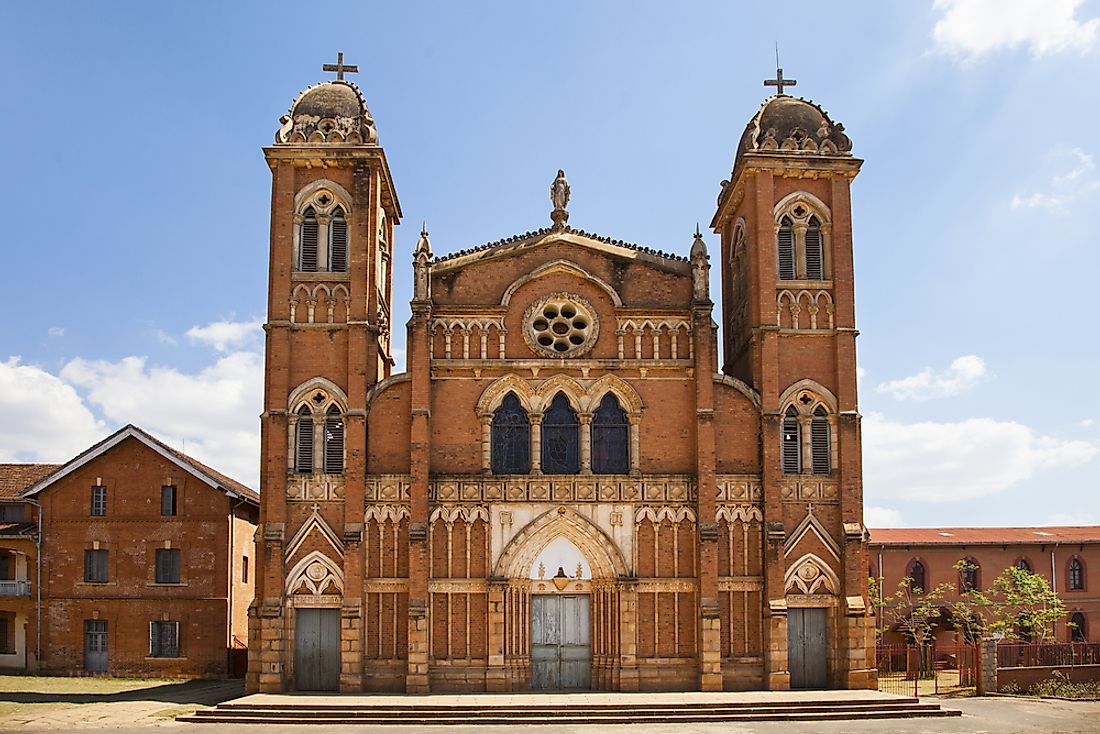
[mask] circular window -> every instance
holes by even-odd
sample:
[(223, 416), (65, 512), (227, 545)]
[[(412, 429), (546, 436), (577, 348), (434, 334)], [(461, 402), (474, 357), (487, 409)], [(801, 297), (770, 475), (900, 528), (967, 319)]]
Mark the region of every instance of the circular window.
[(556, 293), (543, 298), (530, 306), (524, 317), (524, 337), (535, 352), (550, 356), (575, 356), (589, 351), (594, 344), (599, 329), (592, 306), (578, 295), (564, 293)]

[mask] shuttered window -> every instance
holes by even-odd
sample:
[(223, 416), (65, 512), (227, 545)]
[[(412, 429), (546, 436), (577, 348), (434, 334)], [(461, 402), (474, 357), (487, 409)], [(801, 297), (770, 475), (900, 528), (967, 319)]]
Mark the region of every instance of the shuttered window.
[(335, 406), (331, 406), (326, 415), (324, 437), (324, 472), (337, 474), (344, 472), (344, 426), (339, 409)]
[(180, 549), (166, 549), (162, 548), (156, 550), (155, 561), (155, 582), (167, 584), (170, 583), (176, 584), (180, 583)]
[(831, 473), (830, 431), (825, 409), (819, 406), (814, 412), (811, 422), (811, 442), (812, 472), (817, 475), (827, 475)]
[(782, 469), (784, 474), (799, 474), (801, 470), (801, 433), (796, 409), (792, 406), (787, 409), (782, 422), (782, 443), (781, 447), (782, 461)]
[(149, 657), (174, 658), (179, 656), (179, 621), (152, 621), (149, 626)]
[(176, 486), (165, 485), (161, 487), (161, 516), (174, 516), (177, 514), (176, 503)]
[(795, 253), (793, 223), (788, 217), (783, 217), (780, 223), (780, 227), (777, 235), (778, 269), (779, 278), (783, 280), (792, 280), (796, 278), (795, 267)]
[(296, 426), (295, 445), (295, 471), (300, 474), (309, 474), (313, 473), (314, 449), (314, 436), (312, 415), (308, 407), (303, 405), (298, 412), (298, 418)]
[(106, 583), (108, 580), (108, 551), (104, 549), (88, 549), (84, 551), (84, 581), (88, 583)]
[(329, 270), (333, 272), (347, 272), (347, 251), (348, 233), (347, 222), (343, 210), (337, 206), (333, 213), (329, 228)]
[(299, 270), (303, 272), (316, 272), (318, 267), (318, 222), (314, 211), (311, 206), (304, 213), (300, 231), (299, 254)]
[(816, 280), (824, 279), (824, 262), (823, 239), (819, 221), (814, 215), (809, 218), (809, 225), (805, 236), (806, 278)]

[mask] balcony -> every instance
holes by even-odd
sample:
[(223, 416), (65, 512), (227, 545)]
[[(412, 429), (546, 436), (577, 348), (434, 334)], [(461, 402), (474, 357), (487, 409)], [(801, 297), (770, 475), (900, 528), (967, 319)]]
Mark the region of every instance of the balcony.
[(0, 580), (0, 597), (27, 596), (31, 595), (31, 581)]

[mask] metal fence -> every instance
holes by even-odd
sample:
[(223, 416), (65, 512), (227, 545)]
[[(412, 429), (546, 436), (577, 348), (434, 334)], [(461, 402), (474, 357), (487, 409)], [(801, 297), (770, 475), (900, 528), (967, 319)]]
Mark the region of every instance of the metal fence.
[(1100, 643), (1007, 643), (1003, 642), (997, 645), (997, 668), (1074, 666), (1079, 665), (1100, 665)]
[(909, 645), (877, 646), (876, 659), (878, 671), (878, 687), (880, 691), (903, 695), (917, 696), (939, 694), (971, 694), (975, 691), (977, 680), (977, 655), (975, 646), (963, 644), (917, 646)]

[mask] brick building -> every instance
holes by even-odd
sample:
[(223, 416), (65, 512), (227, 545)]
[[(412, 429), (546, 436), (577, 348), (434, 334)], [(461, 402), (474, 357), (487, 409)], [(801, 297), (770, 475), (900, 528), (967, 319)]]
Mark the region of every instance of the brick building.
[(127, 426), (63, 465), (0, 465), (0, 504), (8, 522), (0, 526), (0, 617), (0, 630), (6, 638), (0, 665), (8, 669), (54, 673), (100, 672), (126, 676), (224, 677), (230, 673), (231, 649), (246, 647), (247, 609), (253, 598), (250, 574), (259, 496), (252, 490), (168, 446), (134, 426)]
[[(1100, 584), (1089, 582), (1089, 568), (1100, 568), (1100, 526), (1067, 527), (907, 528), (875, 529), (870, 531), (869, 560), (870, 576), (879, 579), (884, 595), (892, 593), (903, 578), (913, 578), (913, 585), (927, 591), (947, 582), (953, 585), (953, 591), (944, 596), (945, 605), (956, 599), (958, 590), (971, 586), (986, 589), (1004, 569), (1016, 566), (1042, 576), (1065, 603), (1068, 614), (1053, 631), (1057, 641), (1100, 641)], [(904, 634), (900, 630), (883, 628), (883, 642), (895, 644), (904, 644)], [(949, 625), (941, 625), (936, 632), (937, 640), (955, 639)], [(955, 566), (963, 560), (974, 569), (966, 576)]]
[[(551, 227), (436, 257), (425, 231), (415, 246), (407, 373), (391, 374), (392, 266), (400, 206), (375, 123), (358, 88), (342, 79), (311, 86), (296, 99), (265, 155), (273, 175), (259, 550), (262, 565), (250, 620), (249, 690), (464, 691), (587, 688), (610, 690), (694, 690), (874, 687), (873, 626), (868, 615), (856, 383), (850, 186), (861, 165), (842, 130), (816, 104), (780, 94), (767, 100), (745, 128), (711, 225), (720, 242), (712, 257), (700, 232), (673, 255), (573, 228), (568, 222), (569, 186), (561, 171), (551, 186)], [(711, 295), (711, 269), (724, 296), (724, 346), (717, 344)]]

